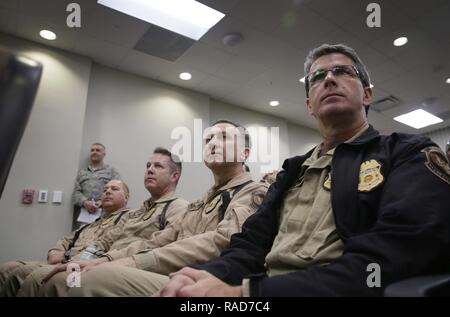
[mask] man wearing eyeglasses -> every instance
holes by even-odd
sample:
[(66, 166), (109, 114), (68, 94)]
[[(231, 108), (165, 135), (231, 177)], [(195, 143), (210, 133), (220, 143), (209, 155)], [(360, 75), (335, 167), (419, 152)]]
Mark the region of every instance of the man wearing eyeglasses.
[(354, 50), (344, 45), (325, 45), (311, 51), (305, 62), (307, 105), (308, 112), (316, 119), (323, 138), (322, 143), (304, 155), (287, 159), (257, 212), (244, 223), (242, 232), (232, 236), (230, 246), (220, 257), (201, 265), (186, 267), (172, 274), (169, 282), (158, 294), (162, 296), (380, 296), (388, 284), (414, 276), (441, 272), (448, 268), (450, 222), (448, 208), (450, 204), (450, 172), (443, 162), (444, 154), (433, 142), (423, 136), (395, 133), (389, 136), (380, 135), (367, 121), (367, 111), (372, 95), (368, 72)]

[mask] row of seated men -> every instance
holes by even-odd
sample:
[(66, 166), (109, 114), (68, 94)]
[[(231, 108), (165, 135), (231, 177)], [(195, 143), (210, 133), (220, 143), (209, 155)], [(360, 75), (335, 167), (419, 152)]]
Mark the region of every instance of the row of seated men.
[[(260, 182), (253, 182), (241, 165), (250, 152), (250, 142), (246, 132), (233, 122), (217, 121), (206, 140), (204, 163), (213, 173), (215, 184), (200, 200), (189, 203), (173, 196), (182, 167), (172, 162), (172, 156), (156, 152), (149, 161), (144, 183), (152, 196), (140, 209), (123, 212), (129, 194), (123, 182), (110, 181), (102, 197), (105, 208), (114, 199), (118, 202), (106, 216), (63, 242), (48, 254), (48, 264), (15, 262), (2, 266), (1, 292), (5, 295), (34, 296), (357, 296), (382, 296), (387, 285), (412, 277), (450, 271), (450, 167), (444, 152), (425, 136), (397, 133), (382, 135), (367, 122), (367, 115), (373, 93), (367, 69), (353, 49), (343, 44), (324, 44), (311, 51), (305, 61), (306, 110), (316, 119), (323, 141), (306, 154), (287, 159), (269, 189)], [(76, 264), (82, 269), (80, 287), (69, 287), (67, 268)], [(92, 248), (97, 258), (85, 261), (82, 254)], [(246, 142), (235, 142), (235, 135), (245, 135)], [(231, 150), (234, 155), (231, 161), (224, 159)]]
[[(191, 203), (175, 195), (176, 188), (182, 172), (182, 163), (165, 148), (156, 148), (148, 161), (144, 179), (144, 185), (151, 195), (138, 210), (128, 210), (127, 205), (130, 192), (126, 183), (120, 180), (112, 180), (105, 186), (101, 199), (104, 214), (96, 221), (77, 230), (66, 236), (48, 251), (47, 263), (19, 261), (8, 262), (0, 266), (0, 283), (2, 296), (25, 296), (66, 295), (71, 288), (66, 280), (71, 271), (66, 272), (67, 262), (77, 262), (85, 273), (101, 263), (103, 267), (125, 263), (132, 257), (137, 267), (161, 274), (158, 283), (164, 283), (167, 275), (189, 264), (204, 262), (219, 255), (228, 245), (231, 235), (241, 230), (241, 226), (248, 216), (255, 212), (261, 203), (267, 190), (267, 182), (254, 182), (242, 166), (249, 153), (250, 140), (248, 133), (244, 131), (247, 144), (241, 151), (236, 151), (234, 161), (226, 162), (224, 155), (230, 140), (234, 140), (233, 134), (243, 130), (231, 123), (224, 120), (213, 125), (208, 141), (210, 150), (205, 159), (205, 164), (213, 174), (216, 183), (202, 198)], [(82, 261), (89, 251), (95, 253), (96, 260)], [(65, 270), (49, 278), (54, 270)], [(46, 278), (50, 279), (45, 284), (40, 283)], [(120, 295), (136, 295), (128, 292)]]

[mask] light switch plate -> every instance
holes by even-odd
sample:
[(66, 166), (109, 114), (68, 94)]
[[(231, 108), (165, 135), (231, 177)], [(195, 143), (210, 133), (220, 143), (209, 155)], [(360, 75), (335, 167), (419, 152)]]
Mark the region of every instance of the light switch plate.
[(57, 204), (61, 204), (62, 202), (62, 191), (55, 190), (54, 192), (53, 190), (53, 196), (52, 203)]
[(46, 203), (48, 200), (48, 190), (39, 190), (38, 198), (38, 202), (41, 203)]

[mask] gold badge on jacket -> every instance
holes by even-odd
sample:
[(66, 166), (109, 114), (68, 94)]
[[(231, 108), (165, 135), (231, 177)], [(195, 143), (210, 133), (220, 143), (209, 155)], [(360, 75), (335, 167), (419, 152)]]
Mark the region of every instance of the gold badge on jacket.
[(359, 179), (358, 190), (362, 192), (368, 192), (372, 190), (378, 186), (383, 182), (384, 178), (381, 172), (381, 165), (377, 160), (371, 159), (373, 160), (366, 161), (361, 164), (360, 169)]
[(438, 147), (434, 146), (430, 146), (422, 150), (426, 155), (427, 160), (424, 165), (435, 175), (441, 179), (448, 184), (450, 184), (450, 167), (446, 157), (443, 151)]
[(328, 190), (329, 192), (331, 189), (331, 172), (329, 172), (325, 178), (323, 185), (324, 189)]
[(215, 209), (221, 199), (221, 196), (222, 195), (218, 194), (207, 204), (205, 210), (206, 214), (210, 213), (211, 211)]

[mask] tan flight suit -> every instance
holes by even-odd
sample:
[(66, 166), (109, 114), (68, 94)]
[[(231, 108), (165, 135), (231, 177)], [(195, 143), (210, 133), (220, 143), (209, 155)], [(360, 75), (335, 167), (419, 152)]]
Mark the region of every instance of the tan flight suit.
[[(55, 246), (48, 251), (49, 253), (54, 250), (66, 255), (71, 258), (82, 252), (87, 247), (95, 242), (99, 238), (121, 225), (120, 218), (124, 217), (129, 210), (128, 208), (122, 208), (109, 215), (105, 215), (96, 221), (81, 228), (67, 235), (62, 239), (57, 242)], [(27, 276), (32, 272), (37, 269), (45, 267), (48, 269), (54, 267), (44, 262), (33, 262), (15, 261), (5, 263), (0, 266), (0, 296), (15, 296), (21, 285)], [(77, 231), (81, 233), (73, 244), (74, 238)]]
[[(117, 259), (126, 256), (127, 252), (132, 252), (133, 248), (138, 248), (136, 252), (144, 247), (144, 241), (150, 238), (154, 232), (158, 231), (162, 227), (168, 226), (185, 212), (189, 203), (185, 200), (176, 197), (172, 192), (155, 201), (151, 198), (145, 201), (139, 209), (131, 210), (120, 219), (117, 228), (111, 230), (93, 242), (99, 252), (104, 251), (106, 256), (111, 259)], [(45, 267), (32, 272), (23, 283), (21, 290), (16, 294), (19, 296), (36, 296), (40, 286), (40, 281), (51, 271)], [(64, 272), (56, 274), (65, 278), (68, 273)], [(79, 256), (75, 256), (73, 260), (79, 260)], [(164, 211), (164, 218), (162, 215)], [(129, 249), (130, 244), (132, 245)]]
[[(182, 216), (186, 212), (189, 202), (183, 199), (175, 197), (173, 192), (155, 201), (151, 199), (145, 201), (140, 209), (130, 212), (127, 217), (123, 220), (127, 224), (123, 226), (123, 230), (114, 230), (95, 243), (99, 249), (108, 253), (104, 254), (111, 260), (119, 259), (136, 253), (145, 247), (145, 241), (151, 238), (153, 234), (165, 228), (174, 222), (177, 218)], [(165, 212), (165, 221), (161, 223), (162, 212)]]
[[(157, 291), (166, 283), (168, 274), (190, 264), (203, 263), (217, 256), (228, 246), (231, 235), (241, 231), (242, 225), (249, 215), (254, 213), (260, 205), (267, 190), (267, 186), (251, 181), (250, 173), (241, 173), (219, 189), (214, 187), (205, 194), (203, 198), (190, 204), (187, 212), (177, 221), (163, 231), (155, 233), (150, 241), (146, 245), (146, 249), (133, 256), (139, 269), (134, 269), (126, 267), (100, 267), (86, 273), (81, 274), (81, 287), (69, 289), (69, 296), (147, 296)], [(40, 295), (62, 295), (56, 284), (65, 282), (53, 280), (42, 287)], [(228, 194), (231, 199), (227, 208), (221, 211), (221, 207)], [(241, 188), (233, 195), (237, 187)]]

